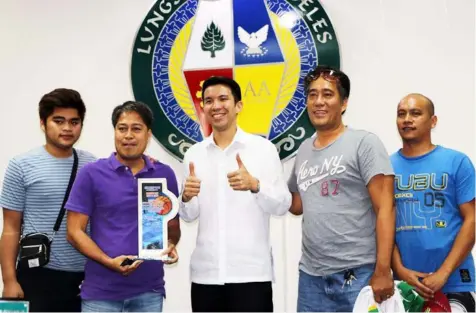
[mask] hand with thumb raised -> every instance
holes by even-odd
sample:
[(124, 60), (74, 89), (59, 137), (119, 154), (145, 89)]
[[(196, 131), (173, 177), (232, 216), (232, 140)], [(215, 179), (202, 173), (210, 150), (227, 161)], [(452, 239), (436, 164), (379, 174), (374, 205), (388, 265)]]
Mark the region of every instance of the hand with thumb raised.
[(183, 193), (182, 196), (182, 200), (183, 202), (187, 202), (191, 199), (199, 194), (200, 190), (201, 180), (196, 177), (194, 163), (190, 161), (189, 166), (189, 174), (186, 180)]
[(189, 164), (189, 176), (196, 177), (195, 171), (194, 164), (195, 163), (191, 162)]
[(246, 169), (243, 163), (239, 154), (240, 153), (237, 153), (236, 158), (238, 166), (239, 169), (244, 168)]
[(253, 191), (253, 192), (257, 190), (258, 180), (251, 175), (246, 168), (239, 154), (237, 154), (236, 159), (238, 167), (238, 170), (227, 174), (228, 180), (230, 187), (234, 189), (234, 190), (245, 191), (249, 190)]

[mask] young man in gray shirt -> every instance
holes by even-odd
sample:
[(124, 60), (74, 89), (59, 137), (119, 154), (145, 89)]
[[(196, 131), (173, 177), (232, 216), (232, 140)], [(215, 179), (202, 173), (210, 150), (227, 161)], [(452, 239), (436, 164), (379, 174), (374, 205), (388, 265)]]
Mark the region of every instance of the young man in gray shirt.
[(376, 303), (380, 303), (391, 297), (394, 292), (394, 284), (390, 270), (395, 228), (395, 215), (393, 207), (393, 185), (394, 175), (387, 151), (377, 136), (367, 131), (349, 128), (343, 124), (342, 117), (346, 109), (350, 90), (350, 82), (346, 74), (330, 67), (319, 66), (305, 78), (305, 87), (307, 94), (307, 109), (310, 120), (316, 130), (316, 135), (303, 142), (298, 151), (293, 171), (288, 184), (293, 197), (290, 212), (296, 215), (303, 214), (302, 231), (302, 255), (299, 268), (298, 312), (313, 311), (327, 311), (350, 312), (361, 289), (367, 285), (371, 285)]

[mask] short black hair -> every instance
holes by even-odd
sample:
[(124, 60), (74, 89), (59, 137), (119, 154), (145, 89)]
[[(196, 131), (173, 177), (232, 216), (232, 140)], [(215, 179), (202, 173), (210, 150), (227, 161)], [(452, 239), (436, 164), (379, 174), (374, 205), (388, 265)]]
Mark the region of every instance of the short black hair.
[(215, 85), (224, 85), (230, 88), (230, 89), (235, 101), (235, 103), (241, 101), (242, 97), (241, 93), (241, 89), (238, 83), (234, 80), (230, 78), (221, 76), (213, 76), (204, 81), (204, 82), (202, 86), (202, 98), (204, 97), (205, 91), (207, 88)]
[(69, 108), (76, 109), (80, 118), (82, 124), (85, 117), (86, 109), (85, 105), (83, 101), (79, 92), (75, 90), (71, 89), (63, 88), (58, 88), (44, 95), (43, 95), (39, 102), (39, 116), (45, 125), (48, 117), (51, 116), (56, 108)]
[(309, 72), (305, 78), (304, 81), (305, 90), (306, 94), (309, 92), (309, 88), (312, 81), (316, 80), (324, 74), (326, 77), (332, 78), (336, 78), (335, 80), (338, 91), (342, 99), (349, 98), (350, 92), (350, 80), (348, 76), (342, 71), (336, 68), (330, 66), (324, 65), (319, 65), (314, 69)]
[(127, 101), (122, 104), (115, 107), (112, 114), (112, 123), (114, 128), (115, 128), (120, 117), (123, 113), (128, 112), (136, 112), (141, 118), (148, 129), (151, 129), (154, 119), (152, 110), (144, 103), (137, 101)]
[[(308, 95), (310, 86), (311, 83), (321, 77), (322, 75), (324, 79), (335, 82), (338, 92), (340, 96), (343, 100), (348, 99), (350, 95), (350, 80), (348, 76), (342, 71), (334, 67), (325, 65), (318, 65), (315, 69), (311, 70), (306, 76), (304, 80), (305, 94)], [(345, 109), (342, 113), (342, 116), (345, 112)]]

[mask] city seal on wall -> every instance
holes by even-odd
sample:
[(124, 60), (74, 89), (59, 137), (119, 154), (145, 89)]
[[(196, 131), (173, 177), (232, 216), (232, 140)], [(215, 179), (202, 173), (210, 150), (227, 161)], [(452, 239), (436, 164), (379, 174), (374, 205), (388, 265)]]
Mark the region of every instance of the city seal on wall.
[(238, 117), (238, 124), (244, 131), (265, 137), (274, 143), (282, 161), (292, 157), (303, 140), (315, 133), (306, 112), (305, 94), (303, 80), (307, 73), (320, 63), (340, 68), (340, 56), (336, 35), (329, 18), (318, 0), (159, 0), (152, 7), (143, 21), (135, 38), (131, 67), (132, 86), (135, 99), (146, 103), (154, 112), (155, 119), (152, 129), (153, 135), (163, 147), (180, 161), (189, 147), (209, 136), (212, 131), (204, 116), (201, 89), (204, 80), (212, 76), (226, 76), (235, 79), (242, 87), (243, 109)]

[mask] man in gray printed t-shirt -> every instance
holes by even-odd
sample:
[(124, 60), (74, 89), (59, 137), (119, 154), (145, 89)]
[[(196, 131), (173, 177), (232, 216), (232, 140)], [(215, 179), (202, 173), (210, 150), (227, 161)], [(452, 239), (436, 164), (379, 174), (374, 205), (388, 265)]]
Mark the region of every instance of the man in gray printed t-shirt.
[(312, 275), (321, 276), (344, 270), (350, 267), (355, 267), (375, 263), (376, 259), (375, 214), (372, 208), (372, 203), (366, 186), (372, 177), (378, 174), (393, 174), (386, 150), (378, 138), (374, 134), (364, 131), (347, 128), (341, 136), (333, 143), (322, 149), (315, 148), (313, 142), (315, 138), (308, 138), (300, 147), (295, 163), (295, 168), (289, 181), (289, 188), (291, 192), (299, 192), (303, 203), (303, 252), (300, 269)]
[[(393, 208), (393, 172), (387, 151), (378, 137), (372, 133), (347, 127), (342, 123), (342, 115), (346, 109), (350, 86), (350, 82), (345, 74), (337, 70), (318, 66), (306, 79), (307, 107), (310, 120), (315, 127), (317, 135), (307, 139), (301, 145), (296, 156), (295, 163), (288, 185), (293, 195), (293, 202), (290, 212), (297, 215), (303, 214), (302, 231), (302, 255), (299, 268), (298, 312), (309, 311), (352, 311), (354, 303), (361, 289), (367, 285), (371, 284), (376, 302), (382, 302), (393, 295), (394, 286), (390, 270), (390, 263), (394, 237), (395, 219)], [(378, 233), (375, 224), (379, 224)], [(377, 249), (377, 238), (380, 245)]]

